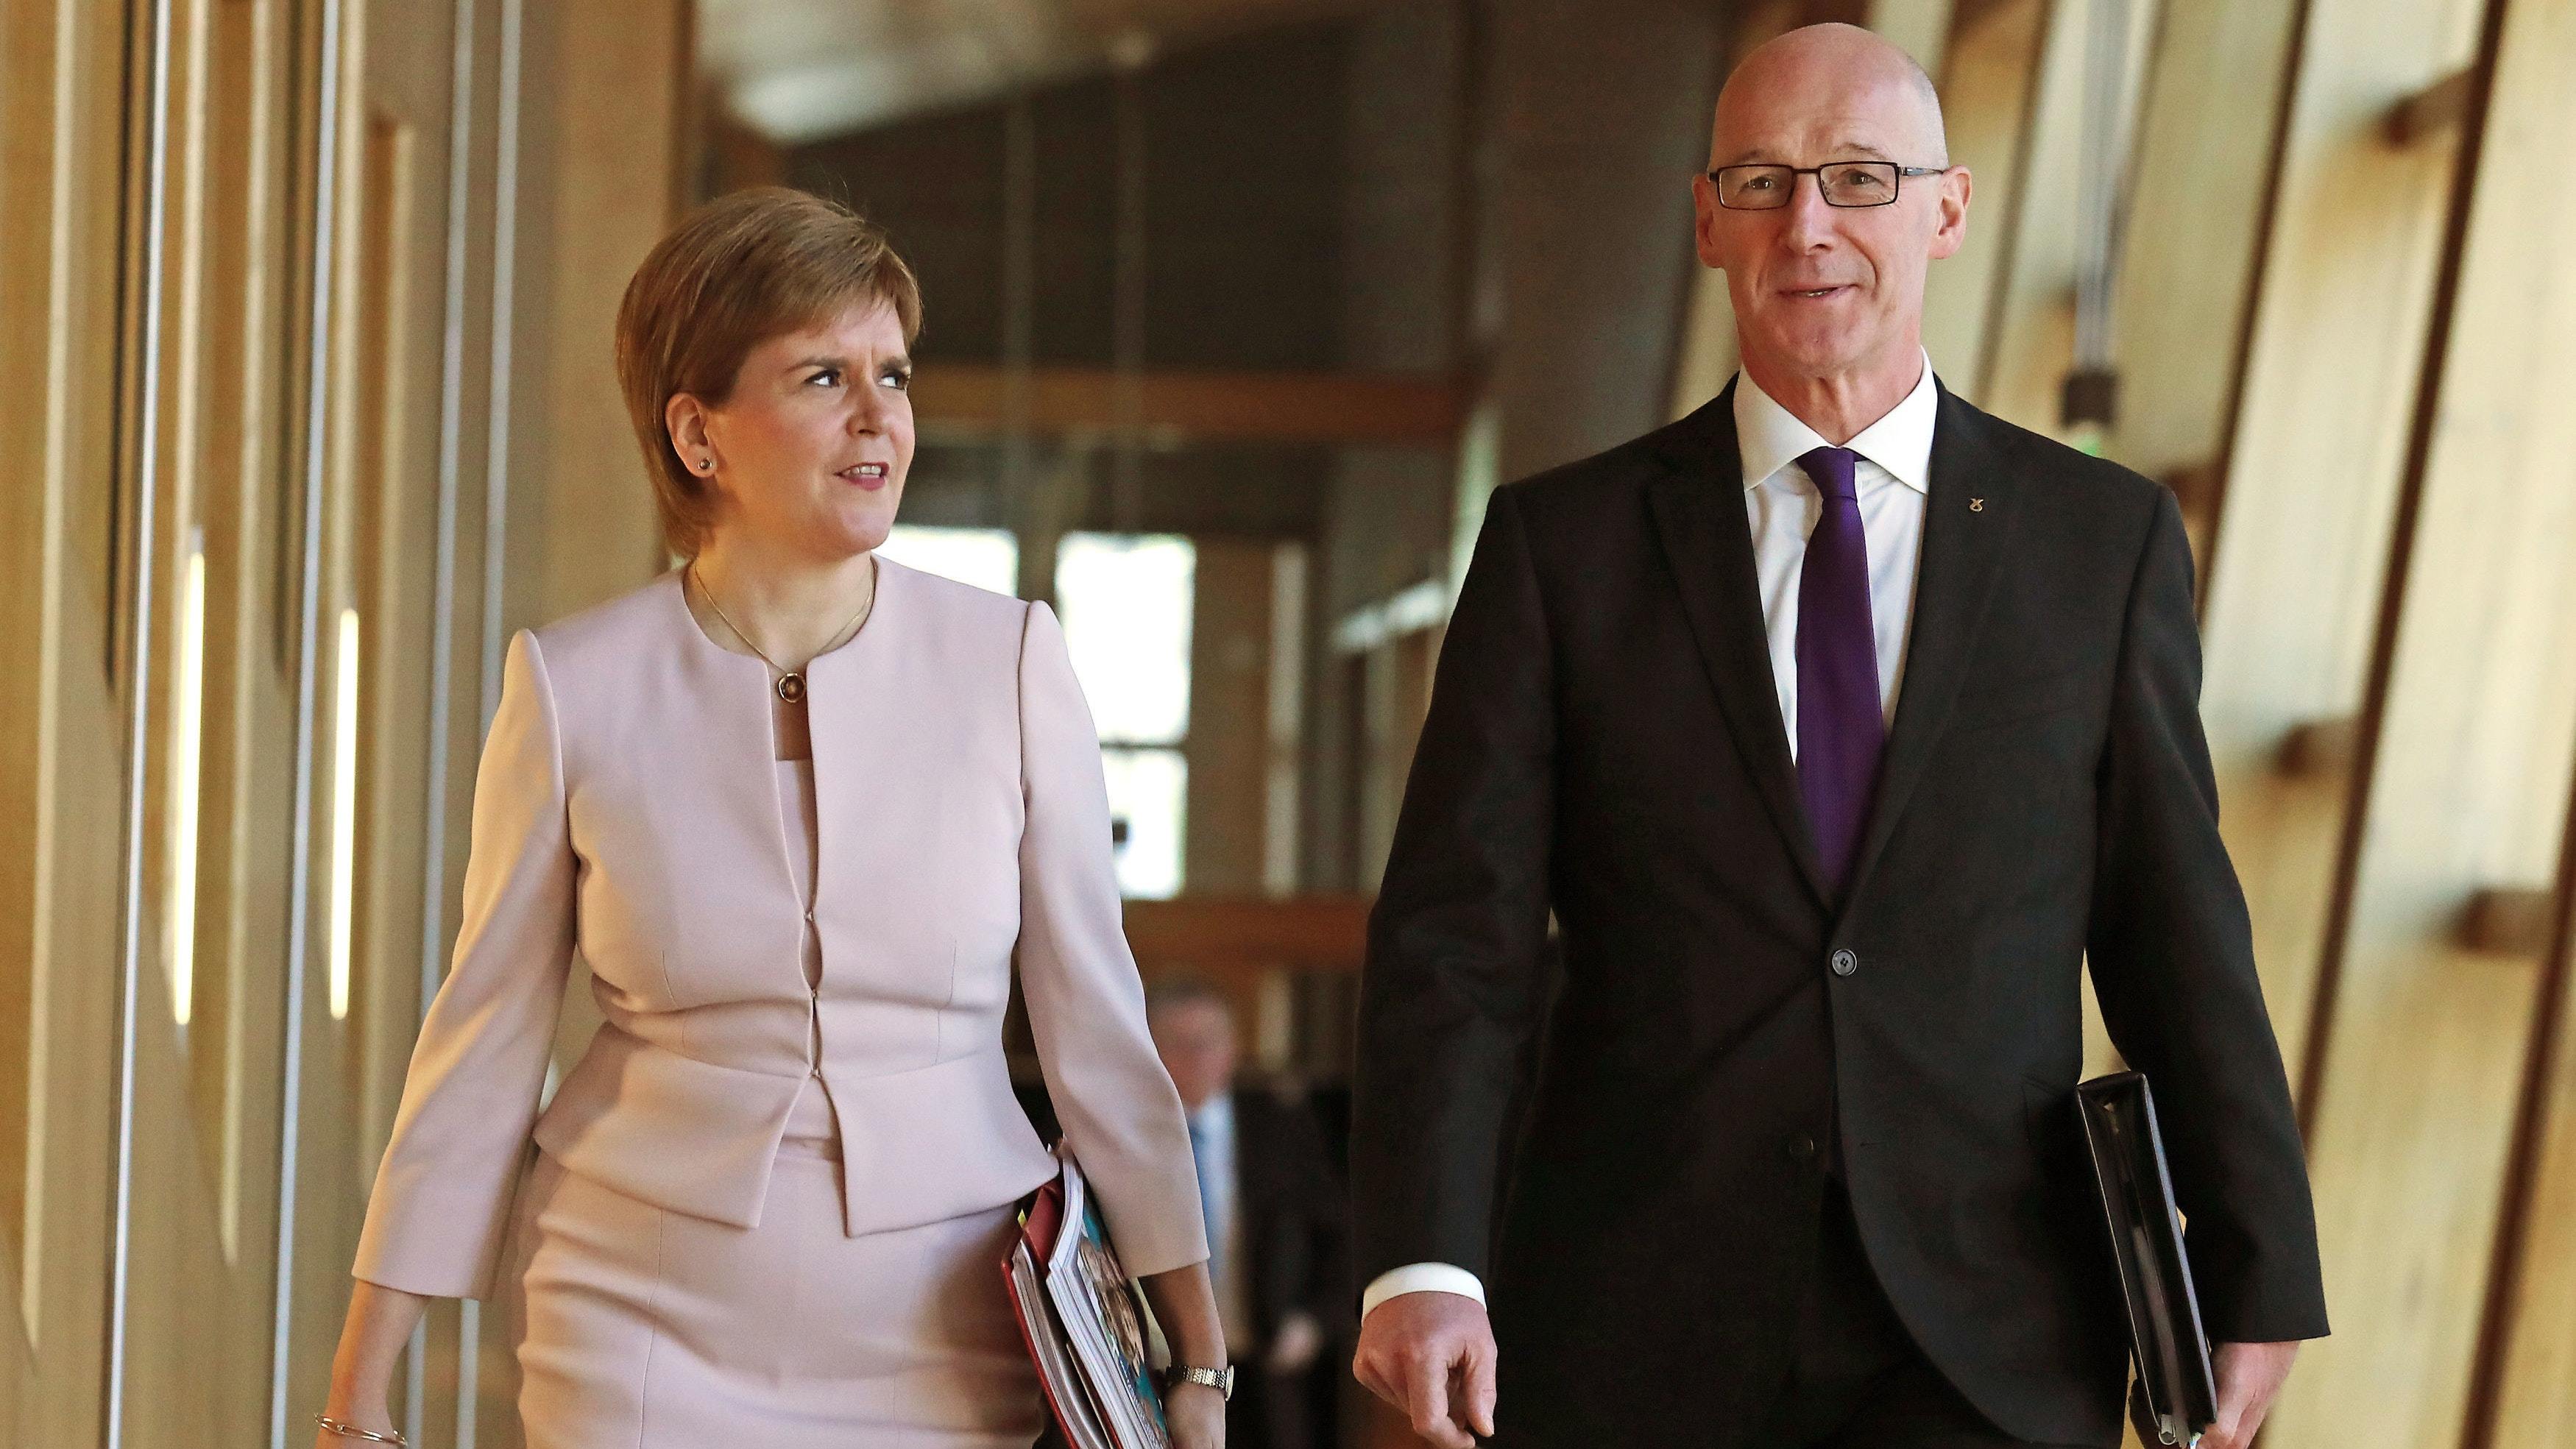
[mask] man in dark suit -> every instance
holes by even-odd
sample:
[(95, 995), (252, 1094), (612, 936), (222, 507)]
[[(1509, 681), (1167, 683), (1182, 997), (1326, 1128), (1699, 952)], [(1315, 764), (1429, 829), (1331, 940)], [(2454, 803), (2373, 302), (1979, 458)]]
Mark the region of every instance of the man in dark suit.
[[(2149, 481), (1981, 413), (1938, 386), (1919, 342), (1924, 274), (1963, 239), (1970, 177), (1949, 164), (1932, 86), (1906, 56), (1862, 30), (1828, 25), (1793, 32), (1748, 56), (1717, 104), (1710, 175), (1695, 181), (1700, 257), (1728, 274), (1744, 369), (1724, 395), (1677, 425), (1495, 493), (1450, 625), (1368, 947), (1353, 1152), (1364, 1319), (1354, 1369), (1433, 1441), (1567, 1447), (2113, 1444), (2120, 1438), (2125, 1349), (2116, 1281), (2070, 1101), (2082, 1060), (2080, 974), (2087, 960), (2113, 1040), (2156, 1089), (2223, 1402), (2210, 1449), (2244, 1449), (2303, 1340), (2326, 1331), (2309, 1191), (2286, 1079), (2261, 996), (2200, 725), (2191, 559), (2173, 498)], [(1537, 1038), (1537, 1084), (1503, 1176), (1518, 1061)], [(1552, 1005), (1540, 986), (1551, 912), (1563, 965)]]
[(1345, 1316), (1350, 1293), (1344, 1189), (1339, 1175), (1328, 1162), (1318, 1122), (1307, 1104), (1236, 1084), (1237, 1030), (1227, 999), (1195, 982), (1158, 984), (1148, 995), (1148, 1020), (1156, 1045), (1186, 1110), (1212, 1252), (1211, 1266), (1230, 1355), (1241, 1368), (1227, 1420), (1231, 1449), (1330, 1449), (1335, 1437), (1329, 1397), (1315, 1392), (1321, 1358)]

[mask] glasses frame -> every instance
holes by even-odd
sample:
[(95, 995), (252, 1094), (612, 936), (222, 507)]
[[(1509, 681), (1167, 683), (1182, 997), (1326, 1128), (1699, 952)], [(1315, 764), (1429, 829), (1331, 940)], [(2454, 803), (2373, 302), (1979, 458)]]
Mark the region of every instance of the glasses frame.
[[(1712, 169), (1705, 173), (1722, 208), (1734, 210), (1784, 210), (1794, 199), (1797, 176), (1815, 176), (1819, 197), (1827, 205), (1845, 209), (1864, 209), (1892, 204), (1901, 197), (1904, 178), (1943, 174), (1954, 167), (1910, 167), (1872, 158), (1827, 161), (1812, 167), (1785, 166), (1779, 163), (1745, 163)], [(1840, 166), (1893, 166), (1897, 180), (1888, 197), (1880, 202), (1840, 203), (1832, 201), (1822, 184), (1822, 171)], [(1722, 177), (1725, 172), (1740, 169), (1759, 169), (1790, 172), (1792, 190), (1775, 206), (1752, 207), (1739, 206), (1726, 202)]]

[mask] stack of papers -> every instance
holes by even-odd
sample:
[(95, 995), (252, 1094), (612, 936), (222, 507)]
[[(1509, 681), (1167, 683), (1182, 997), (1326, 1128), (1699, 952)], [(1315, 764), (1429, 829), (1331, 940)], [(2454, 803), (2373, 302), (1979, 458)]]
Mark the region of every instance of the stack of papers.
[(1002, 1267), (1011, 1300), (1055, 1417), (1074, 1449), (1169, 1449), (1165, 1425), (1148, 1355), (1148, 1318), (1140, 1293), (1121, 1267), (1075, 1159), (1060, 1147), (1058, 1178), (1040, 1188), (1022, 1212), (1020, 1236)]

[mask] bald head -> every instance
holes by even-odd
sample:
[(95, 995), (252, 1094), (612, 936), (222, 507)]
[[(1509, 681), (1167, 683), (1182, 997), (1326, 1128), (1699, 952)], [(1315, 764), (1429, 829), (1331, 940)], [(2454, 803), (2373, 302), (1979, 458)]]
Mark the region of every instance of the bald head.
[(1863, 146), (1909, 165), (1944, 166), (1949, 161), (1939, 97), (1931, 78), (1907, 52), (1866, 29), (1830, 22), (1793, 29), (1753, 49), (1733, 70), (1718, 99), (1712, 138), (1711, 167), (1752, 160), (1824, 160), (1769, 154), (1794, 140), (1831, 146)]
[(1859, 27), (1829, 23), (1795, 29), (1752, 50), (1730, 76), (1717, 103), (1709, 175), (1693, 179), (1698, 251), (1703, 264), (1725, 271), (1745, 373), (1832, 442), (1852, 436), (1907, 394), (1924, 370), (1920, 334), (1929, 264), (1955, 254), (1962, 242), (1972, 183), (1967, 168), (1950, 166), (1937, 94), (1922, 68), (1900, 48)]

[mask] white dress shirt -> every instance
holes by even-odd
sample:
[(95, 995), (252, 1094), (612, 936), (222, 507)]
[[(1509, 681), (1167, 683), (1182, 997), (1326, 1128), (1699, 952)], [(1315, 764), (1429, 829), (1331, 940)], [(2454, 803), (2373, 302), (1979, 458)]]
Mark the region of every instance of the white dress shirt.
[[(1822, 517), (1822, 493), (1795, 460), (1828, 442), (1739, 372), (1732, 402), (1746, 503), (1775, 689), (1793, 760), (1798, 736), (1796, 646), (1800, 582), (1807, 539)], [(1927, 353), (1916, 385), (1894, 408), (1843, 445), (1859, 454), (1854, 479), (1869, 566), (1872, 617), (1883, 717), (1892, 722), (1910, 633), (1938, 396)], [(1389, 1298), (1420, 1291), (1444, 1291), (1486, 1301), (1478, 1276), (1452, 1264), (1424, 1263), (1395, 1268), (1373, 1280), (1363, 1294), (1362, 1317)]]

